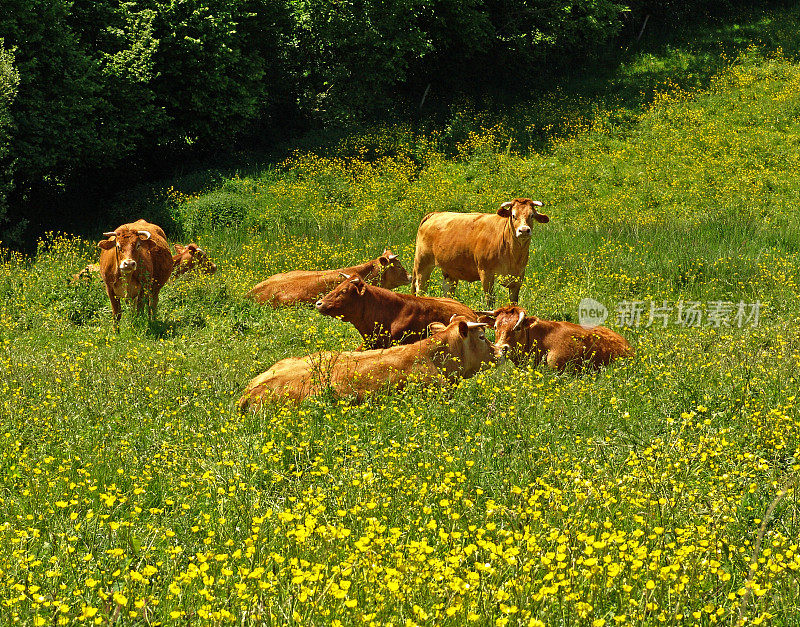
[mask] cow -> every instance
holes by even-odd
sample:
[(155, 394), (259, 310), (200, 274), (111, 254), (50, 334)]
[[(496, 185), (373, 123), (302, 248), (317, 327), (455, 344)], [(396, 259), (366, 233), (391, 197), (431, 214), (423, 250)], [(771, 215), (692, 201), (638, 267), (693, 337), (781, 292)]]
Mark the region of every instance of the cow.
[(460, 280), (481, 282), (486, 300), (490, 307), (494, 306), (493, 282), (499, 277), (502, 283), (508, 287), (511, 301), (517, 303), (529, 255), (533, 222), (548, 223), (549, 217), (538, 212), (541, 202), (525, 198), (518, 198), (501, 204), (496, 214), (443, 212), (428, 213), (421, 221), (417, 231), (412, 283), (415, 294), (425, 293), (433, 266), (442, 267), (444, 296), (448, 296)]
[(458, 315), (453, 320), (447, 325), (436, 323), (432, 324), (433, 335), (412, 344), (359, 352), (320, 352), (302, 357), (291, 357), (280, 361), (250, 381), (237, 404), (241, 412), (259, 407), (265, 400), (299, 403), (308, 396), (318, 394), (330, 385), (337, 396), (354, 396), (359, 403), (367, 395), (383, 389), (401, 389), (411, 381), (437, 384), (473, 376), (482, 366), (498, 361), (502, 356), (497, 348), (488, 341), (485, 335), (486, 324), (466, 320)]
[(343, 277), (359, 277), (363, 280), (386, 289), (392, 289), (411, 283), (411, 277), (396, 256), (387, 247), (379, 258), (355, 266), (331, 270), (309, 271), (294, 271), (273, 275), (257, 285), (247, 293), (247, 297), (259, 303), (266, 303), (275, 306), (290, 305), (302, 303), (313, 304), (323, 295), (329, 292), (341, 282)]
[(364, 340), (361, 348), (387, 348), (393, 344), (410, 344), (428, 335), (428, 327), (433, 322), (447, 323), (453, 315), (459, 315), (470, 321), (477, 321), (475, 313), (466, 305), (448, 298), (421, 297), (399, 293), (369, 284), (357, 276), (345, 280), (329, 293), (315, 303), (316, 310), (325, 315), (337, 317), (354, 325)]
[(117, 330), (121, 316), (121, 298), (126, 297), (132, 300), (137, 312), (141, 312), (147, 298), (148, 304), (148, 318), (154, 319), (157, 307), (159, 291), (169, 278), (173, 268), (173, 262), (164, 231), (156, 225), (148, 223), (141, 219), (136, 222), (122, 225), (113, 231), (103, 233), (106, 238), (97, 244), (101, 251), (99, 263), (101, 276), (111, 303), (114, 325)]
[[(185, 246), (173, 244), (177, 254), (172, 255), (173, 264), (172, 279), (190, 272), (200, 272), (206, 274), (214, 274), (218, 268), (208, 257), (204, 250), (195, 243), (191, 243)], [(82, 281), (91, 282), (100, 276), (100, 264), (89, 264), (79, 272), (71, 276), (70, 283), (74, 284)]]
[(100, 264), (89, 264), (80, 271), (80, 272), (73, 274), (69, 282), (71, 284), (75, 284), (80, 282), (91, 283), (100, 276)]
[(198, 272), (210, 275), (216, 273), (217, 267), (208, 257), (205, 251), (193, 242), (185, 246), (178, 244), (174, 244), (176, 254), (172, 256), (173, 264), (172, 275), (172, 279), (190, 272)]
[(494, 323), (495, 333), (495, 346), (504, 352), (512, 362), (518, 365), (523, 361), (532, 357), (536, 366), (545, 358), (548, 366), (561, 372), (568, 368), (578, 371), (588, 368), (595, 369), (607, 365), (614, 359), (633, 356), (633, 349), (625, 338), (610, 329), (601, 326), (586, 328), (570, 322), (544, 320), (527, 314), (526, 309), (513, 305), (508, 305), (492, 311), (476, 312), (482, 322)]

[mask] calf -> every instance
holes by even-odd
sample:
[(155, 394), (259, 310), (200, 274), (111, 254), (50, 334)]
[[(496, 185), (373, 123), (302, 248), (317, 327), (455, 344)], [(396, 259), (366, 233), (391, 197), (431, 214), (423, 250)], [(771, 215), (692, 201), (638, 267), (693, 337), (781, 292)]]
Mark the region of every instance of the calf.
[(562, 371), (569, 367), (580, 370), (585, 367), (596, 368), (606, 365), (616, 358), (633, 356), (633, 350), (625, 338), (610, 329), (600, 326), (588, 329), (566, 321), (550, 321), (528, 316), (525, 310), (517, 306), (510, 305), (490, 312), (477, 312), (482, 322), (494, 322), (496, 334), (495, 346), (505, 351), (509, 359), (516, 364), (532, 356), (537, 366), (544, 357), (549, 367)]
[(517, 303), (529, 255), (533, 222), (546, 223), (549, 217), (536, 211), (543, 203), (525, 198), (520, 198), (500, 204), (496, 214), (443, 212), (427, 214), (422, 220), (418, 229), (413, 272), (413, 288), (417, 295), (426, 291), (429, 278), (434, 266), (442, 267), (444, 296), (448, 296), (459, 280), (480, 281), (487, 301), (491, 306), (494, 302), (493, 289), (495, 278), (500, 277), (502, 283), (508, 287), (511, 301)]
[(433, 325), (435, 332), (432, 336), (409, 345), (359, 352), (322, 352), (302, 357), (291, 357), (278, 362), (265, 372), (251, 380), (238, 402), (238, 406), (242, 412), (258, 407), (264, 400), (300, 402), (308, 396), (318, 394), (329, 385), (338, 396), (354, 395), (359, 402), (368, 394), (387, 388), (401, 389), (411, 381), (437, 384), (473, 376), (483, 365), (496, 361), (500, 356), (499, 352), (485, 337), (486, 324), (467, 321), (459, 317), (446, 326), (441, 324)]
[(155, 318), (159, 291), (169, 278), (172, 271), (172, 258), (163, 230), (156, 225), (140, 220), (134, 223), (122, 225), (113, 231), (104, 233), (105, 239), (98, 243), (101, 253), (99, 262), (101, 279), (103, 279), (111, 305), (115, 328), (117, 328), (121, 317), (121, 298), (126, 297), (132, 300), (138, 313), (144, 308), (146, 296), (148, 303), (148, 318)]
[(393, 289), (411, 282), (411, 278), (397, 257), (387, 248), (379, 258), (354, 266), (332, 270), (310, 271), (294, 271), (273, 275), (250, 290), (246, 296), (260, 303), (267, 303), (273, 306), (290, 305), (301, 303), (313, 304), (321, 296), (329, 292), (342, 281), (342, 276), (351, 277), (359, 277), (363, 280), (386, 289)]
[(469, 307), (449, 298), (420, 297), (396, 293), (386, 289), (370, 285), (358, 276), (341, 282), (335, 289), (316, 302), (315, 307), (322, 314), (340, 318), (353, 324), (365, 340), (361, 348), (387, 348), (393, 344), (410, 344), (428, 335), (428, 326), (433, 322), (448, 323), (453, 315), (464, 316), (466, 320), (475, 321), (477, 316)]

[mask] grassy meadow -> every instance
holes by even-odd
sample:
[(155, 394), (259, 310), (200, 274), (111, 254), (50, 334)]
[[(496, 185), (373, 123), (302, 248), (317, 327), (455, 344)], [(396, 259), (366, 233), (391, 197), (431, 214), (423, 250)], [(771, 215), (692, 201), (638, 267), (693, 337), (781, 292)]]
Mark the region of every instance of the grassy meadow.
[[(800, 60), (763, 45), (717, 61), (714, 75), (700, 85), (664, 81), (640, 110), (605, 104), (587, 110), (553, 92), (532, 102), (531, 118), (560, 120), (545, 148), (528, 150), (545, 129), (519, 116), (486, 120), (455, 144), (441, 131), (389, 126), (346, 139), (329, 152), (297, 152), (280, 165), (228, 177), (202, 193), (166, 187), (159, 210), (204, 247), (220, 268), (214, 277), (181, 278), (163, 288), (156, 323), (133, 319), (126, 306), (119, 336), (113, 332), (109, 302), (98, 283), (69, 284), (70, 275), (97, 258), (94, 241), (56, 233), (42, 241), (33, 259), (3, 250), (0, 271), (0, 623), (25, 625), (292, 624), (329, 625), (800, 625), (800, 416), (797, 405), (800, 358)], [(360, 345), (355, 329), (303, 307), (275, 310), (249, 303), (243, 294), (276, 271), (348, 265), (378, 256), (388, 244), (410, 270), (420, 216), (432, 210), (490, 211), (517, 195), (542, 200), (552, 222), (536, 226), (521, 304), (539, 317), (577, 320), (580, 299), (593, 298), (609, 308), (608, 325), (626, 335), (637, 356), (595, 374), (579, 376), (504, 364), (448, 389), (413, 388), (356, 405), (329, 395), (241, 416), (233, 405), (249, 379), (284, 357)], [(687, 65), (678, 54), (661, 60), (642, 56), (624, 72)], [(479, 284), (460, 284), (457, 298), (476, 308), (483, 307)], [(624, 326), (618, 314), (626, 304), (641, 304), (640, 324)], [(698, 312), (695, 325), (678, 324), (678, 306)], [(506, 303), (507, 291), (497, 285), (498, 304)], [(441, 293), (436, 270), (431, 290)], [(784, 23), (800, 23), (790, 10)]]

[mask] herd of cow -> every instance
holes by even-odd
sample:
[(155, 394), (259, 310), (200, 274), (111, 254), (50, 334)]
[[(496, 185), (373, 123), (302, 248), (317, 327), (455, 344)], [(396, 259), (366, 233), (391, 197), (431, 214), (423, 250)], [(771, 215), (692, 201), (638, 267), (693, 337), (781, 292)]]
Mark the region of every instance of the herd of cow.
[[(614, 359), (632, 355), (632, 348), (622, 336), (604, 327), (586, 328), (568, 322), (541, 320), (515, 304), (488, 311), (477, 311), (447, 296), (460, 280), (481, 282), (487, 302), (494, 306), (493, 287), (496, 278), (509, 289), (511, 303), (516, 303), (527, 266), (533, 222), (546, 223), (550, 219), (537, 210), (543, 204), (523, 197), (502, 204), (496, 214), (439, 212), (424, 216), (417, 233), (413, 275), (409, 274), (389, 248), (376, 259), (354, 266), (332, 270), (289, 272), (271, 276), (248, 292), (249, 299), (276, 307), (303, 303), (313, 304), (318, 312), (353, 324), (364, 340), (357, 351), (327, 351), (283, 359), (249, 382), (237, 405), (243, 412), (266, 401), (300, 401), (329, 387), (339, 396), (353, 395), (360, 399), (367, 394), (386, 387), (398, 389), (412, 381), (434, 384), (472, 376), (486, 364), (508, 359), (517, 364), (529, 358), (559, 370), (603, 367)], [(170, 277), (193, 271), (212, 273), (217, 269), (197, 244), (175, 245), (176, 255), (171, 254), (163, 229), (142, 219), (103, 234), (99, 264), (89, 266), (77, 276), (99, 272), (111, 303), (115, 329), (121, 317), (120, 298), (129, 297), (138, 313), (147, 305), (149, 318), (155, 315), (160, 290)], [(434, 266), (442, 268), (445, 298), (422, 297)], [(411, 282), (413, 295), (391, 291)], [(484, 331), (491, 326), (495, 331), (495, 343), (489, 342)]]

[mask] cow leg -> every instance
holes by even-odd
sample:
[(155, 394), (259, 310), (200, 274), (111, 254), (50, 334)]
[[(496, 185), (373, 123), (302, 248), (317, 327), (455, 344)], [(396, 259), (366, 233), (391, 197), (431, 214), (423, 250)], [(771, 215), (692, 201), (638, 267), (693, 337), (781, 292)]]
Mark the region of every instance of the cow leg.
[(451, 292), (454, 294), (458, 284), (458, 280), (454, 279), (443, 272), (442, 287), (443, 297), (449, 297)]
[(427, 291), (428, 283), (430, 276), (434, 266), (433, 259), (426, 256), (415, 257), (412, 280), (412, 288), (417, 296)]
[(480, 273), (480, 278), (486, 302), (487, 305), (490, 309), (495, 307), (495, 299), (493, 290), (494, 284), (494, 276), (489, 273)]
[(154, 289), (150, 294), (149, 303), (148, 320), (155, 320), (156, 315), (156, 311), (158, 303), (158, 292)]
[(135, 296), (133, 300), (136, 316), (141, 316), (144, 306), (144, 298), (141, 292)]
[(510, 302), (517, 305), (519, 298), (519, 293), (521, 288), (521, 284), (512, 284), (508, 286)]
[(119, 297), (117, 297), (112, 288), (106, 282), (106, 291), (110, 301), (112, 312), (112, 316), (115, 330), (119, 332), (119, 323), (121, 319), (121, 302)]

